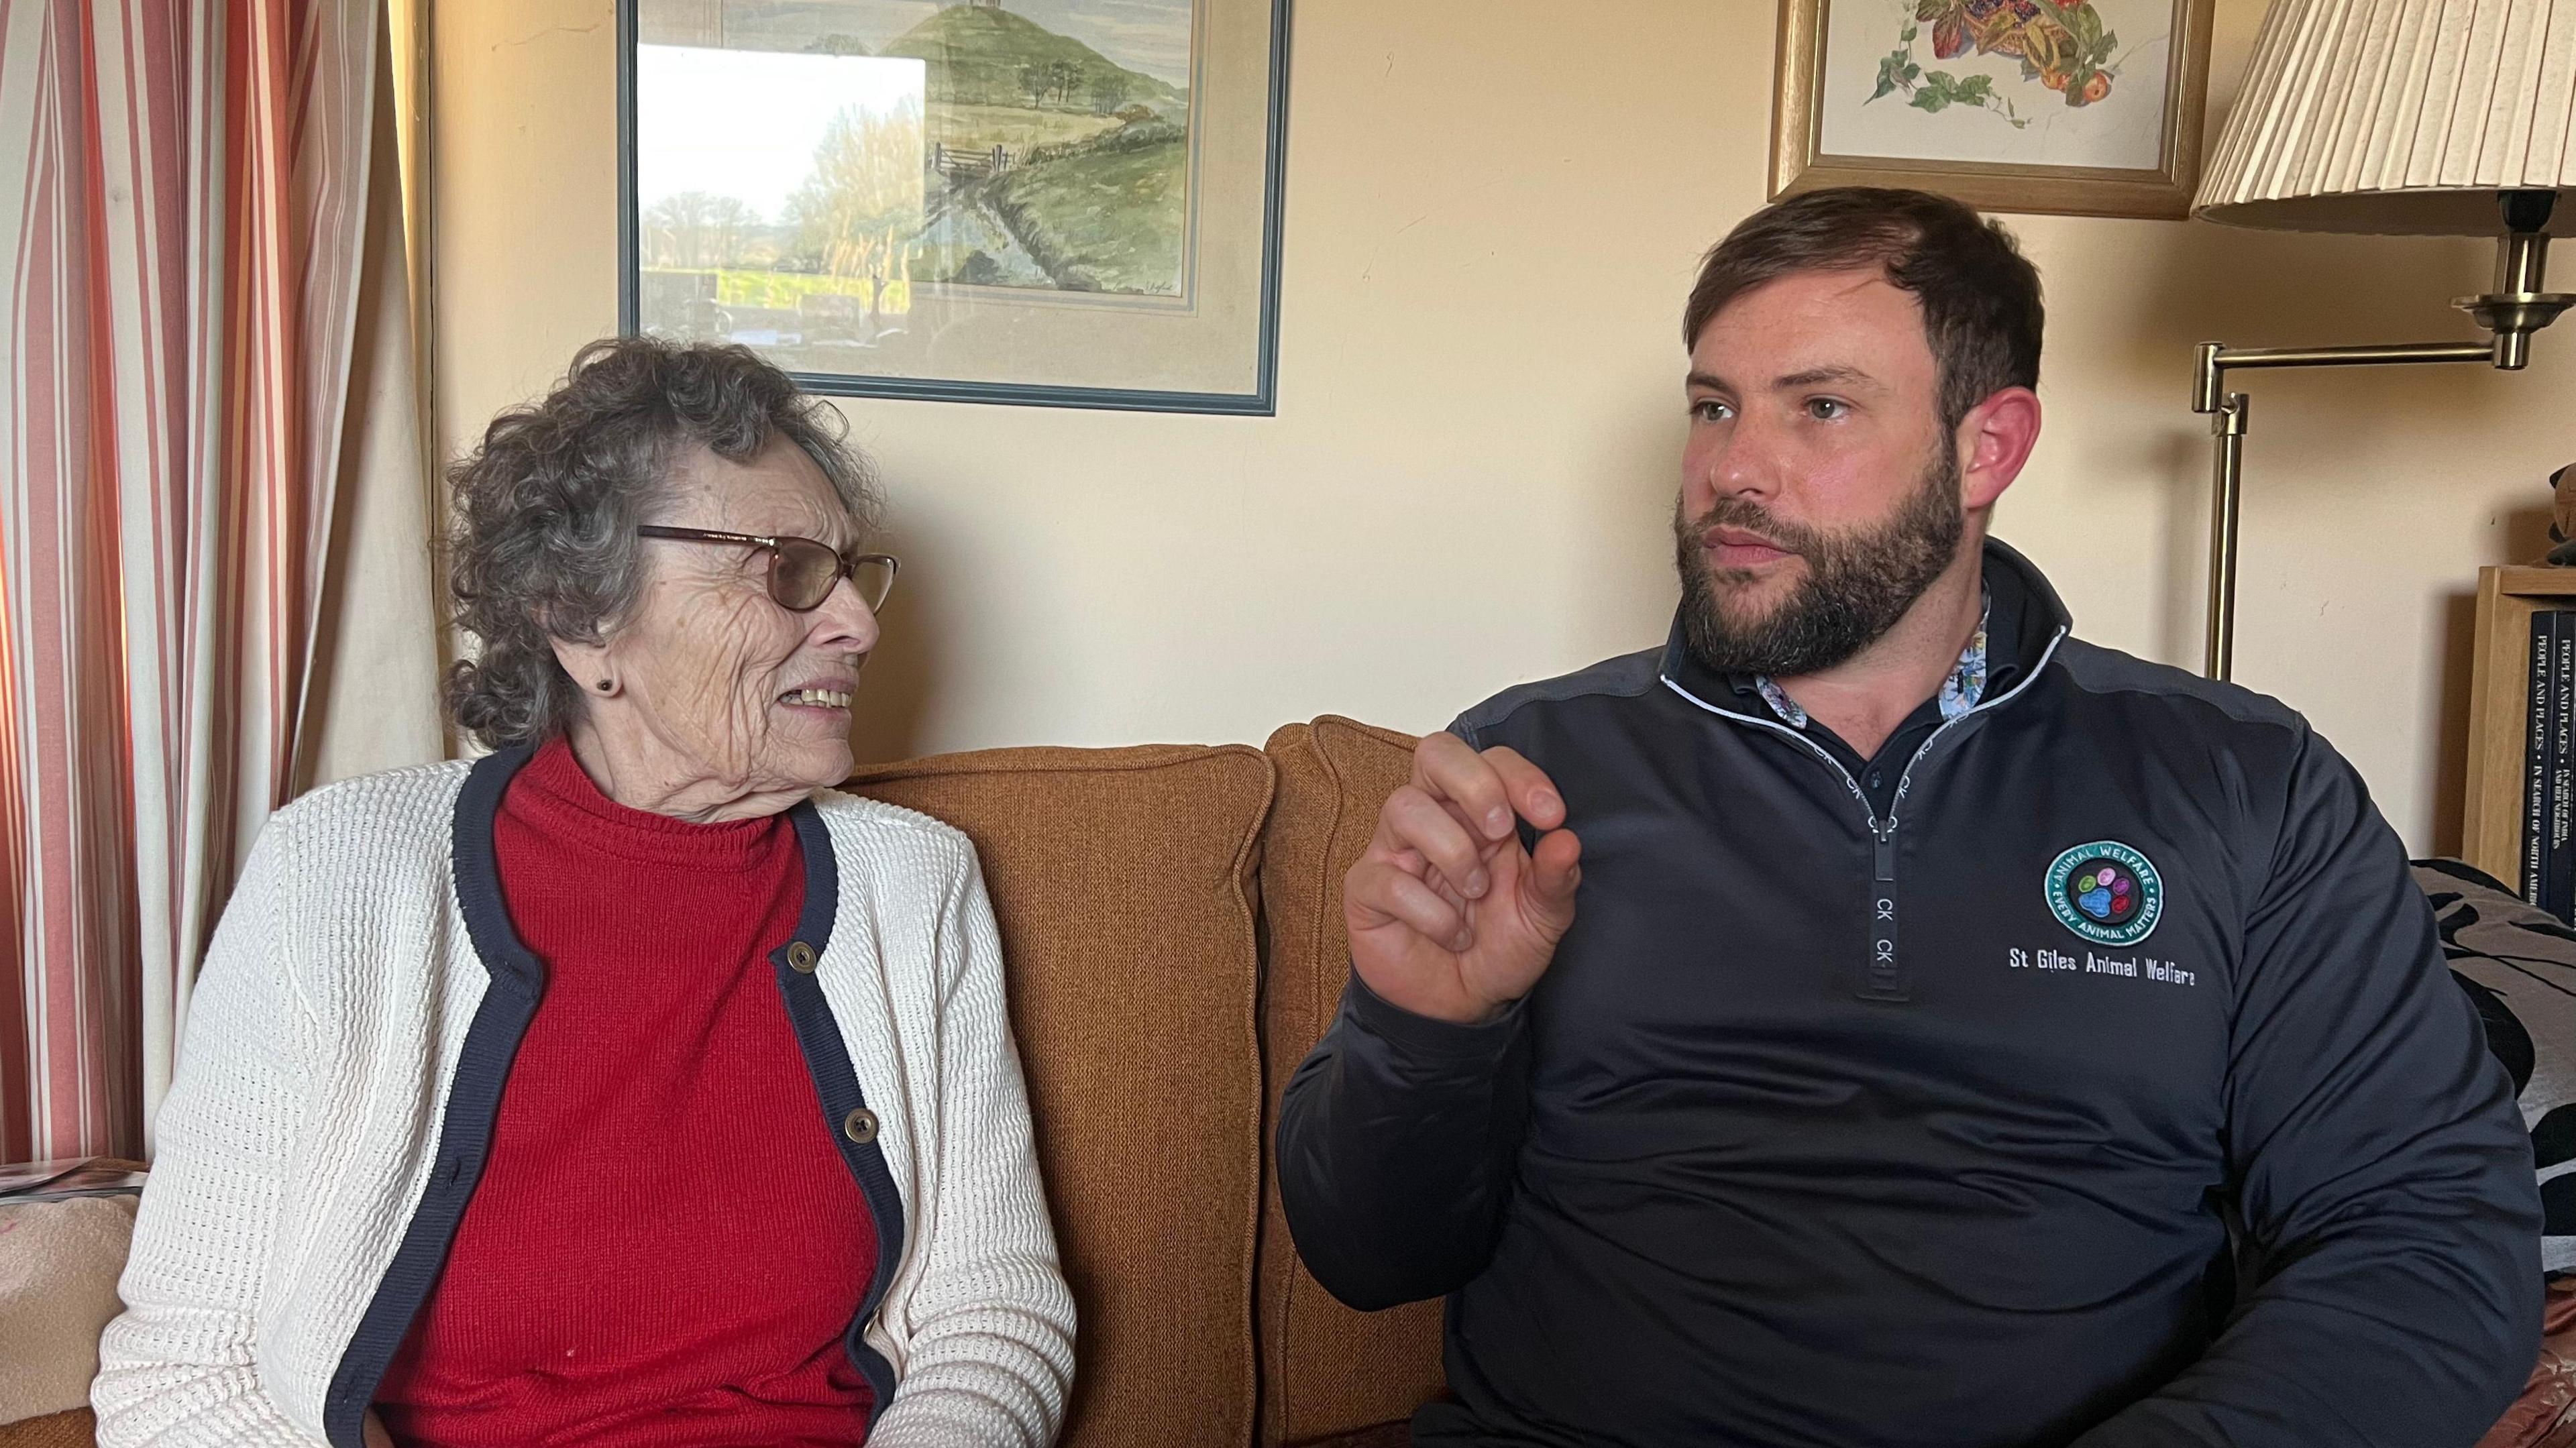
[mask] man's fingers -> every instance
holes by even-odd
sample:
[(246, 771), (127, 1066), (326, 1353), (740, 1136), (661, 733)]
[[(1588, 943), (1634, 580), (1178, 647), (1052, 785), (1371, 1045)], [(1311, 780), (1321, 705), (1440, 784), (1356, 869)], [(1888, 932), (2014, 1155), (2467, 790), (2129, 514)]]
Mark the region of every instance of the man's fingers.
[(1580, 841), (1572, 832), (1560, 829), (1542, 836), (1532, 854), (1530, 874), (1532, 890), (1538, 900), (1549, 907), (1570, 906), (1574, 892), (1580, 881)]
[(1415, 877), (1431, 889), (1463, 917), (1469, 905), (1469, 898), (1443, 875), (1436, 871)]
[(1566, 809), (1551, 780), (1538, 766), (1507, 746), (1498, 746), (1484, 751), (1482, 759), (1501, 782), (1512, 809), (1541, 832), (1558, 828), (1566, 822)]
[(1417, 787), (1406, 785), (1393, 792), (1382, 809), (1380, 844), (1390, 852), (1407, 849), (1420, 853), (1431, 866), (1470, 897), (1481, 896), (1489, 882), (1480, 860), (1479, 844), (1441, 802)]
[(1462, 950), (1467, 935), (1464, 915), (1421, 881), (1392, 868), (1372, 867), (1364, 862), (1346, 884), (1352, 904), (1404, 925), (1445, 948)]
[(1567, 821), (1566, 805), (1546, 773), (1515, 750), (1501, 745), (1478, 753), (1457, 737), (1443, 733), (1425, 737), (1415, 754), (1414, 786), (1456, 807), (1472, 830), (1495, 842), (1512, 834), (1515, 814), (1541, 831), (1559, 828)]
[(1513, 832), (1513, 804), (1500, 775), (1488, 761), (1455, 735), (1437, 733), (1425, 737), (1415, 752), (1413, 785), (1434, 797), (1456, 804), (1484, 839), (1499, 840)]
[(1454, 800), (1440, 799), (1439, 804), (1478, 845), (1480, 855), (1489, 855), (1500, 841), (1484, 837), (1482, 822), (1473, 816), (1467, 807)]
[(1406, 849), (1379, 856), (1405, 875), (1422, 882), (1463, 913), (1469, 900), (1442, 872), (1431, 868), (1418, 851)]

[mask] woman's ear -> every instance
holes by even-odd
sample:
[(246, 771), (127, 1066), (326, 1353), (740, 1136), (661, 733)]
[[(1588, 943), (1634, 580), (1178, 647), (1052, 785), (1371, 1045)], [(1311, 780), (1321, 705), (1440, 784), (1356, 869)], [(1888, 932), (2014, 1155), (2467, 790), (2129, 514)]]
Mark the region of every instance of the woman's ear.
[(580, 642), (554, 638), (550, 642), (559, 663), (578, 688), (595, 697), (613, 697), (620, 687), (606, 641)]

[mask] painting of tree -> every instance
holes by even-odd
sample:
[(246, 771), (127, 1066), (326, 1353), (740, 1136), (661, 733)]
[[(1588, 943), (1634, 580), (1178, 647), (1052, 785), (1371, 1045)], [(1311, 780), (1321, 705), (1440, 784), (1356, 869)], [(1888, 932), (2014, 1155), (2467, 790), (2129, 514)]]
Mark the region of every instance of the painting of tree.
[(663, 199), (647, 210), (641, 219), (645, 245), (652, 265), (695, 269), (734, 266), (761, 221), (757, 212), (737, 198), (689, 190)]
[(854, 390), (1053, 390), (1086, 407), (1108, 393), (1154, 395), (1157, 405), (1245, 413), (1268, 411), (1273, 362), (1279, 129), (1287, 0), (628, 0), (622, 62), (623, 319), (647, 335), (730, 340), (816, 379), (846, 379)]
[(923, 223), (921, 178), (924, 165), (923, 117), (918, 105), (908, 101), (887, 113), (847, 108), (832, 120), (815, 152), (812, 174), (787, 202), (784, 218), (793, 231), (792, 251), (817, 271), (833, 276), (865, 276), (883, 265), (888, 248), (919, 233)]

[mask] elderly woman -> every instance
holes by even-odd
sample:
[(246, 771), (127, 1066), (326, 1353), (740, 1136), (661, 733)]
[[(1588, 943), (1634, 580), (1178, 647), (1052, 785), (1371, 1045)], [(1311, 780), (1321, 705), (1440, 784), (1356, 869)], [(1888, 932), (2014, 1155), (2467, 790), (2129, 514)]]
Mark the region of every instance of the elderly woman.
[(593, 344), (543, 403), (501, 416), (458, 470), (452, 587), (480, 653), (450, 678), (452, 714), (491, 755), (337, 784), (278, 812), (255, 848), (206, 957), (114, 1321), (93, 1392), (100, 1444), (1046, 1445), (1057, 1432), (1070, 1380), (1074, 1316), (1044, 1208), (988, 899), (968, 842), (925, 817), (830, 790), (849, 771), (851, 705), (896, 565), (863, 548), (877, 500), (824, 409), (747, 351), (630, 339)]

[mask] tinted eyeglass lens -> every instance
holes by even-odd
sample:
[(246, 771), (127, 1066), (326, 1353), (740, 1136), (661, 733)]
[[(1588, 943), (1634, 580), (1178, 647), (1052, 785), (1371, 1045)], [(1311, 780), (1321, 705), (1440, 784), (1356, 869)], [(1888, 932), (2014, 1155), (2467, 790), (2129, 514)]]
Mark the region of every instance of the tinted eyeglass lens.
[(858, 594), (873, 613), (882, 608), (895, 583), (896, 565), (892, 557), (868, 556), (856, 561), (851, 577)]
[(817, 607), (825, 600), (841, 575), (840, 555), (817, 541), (798, 539), (782, 539), (777, 548), (771, 574), (771, 591), (776, 601), (790, 610), (803, 611)]

